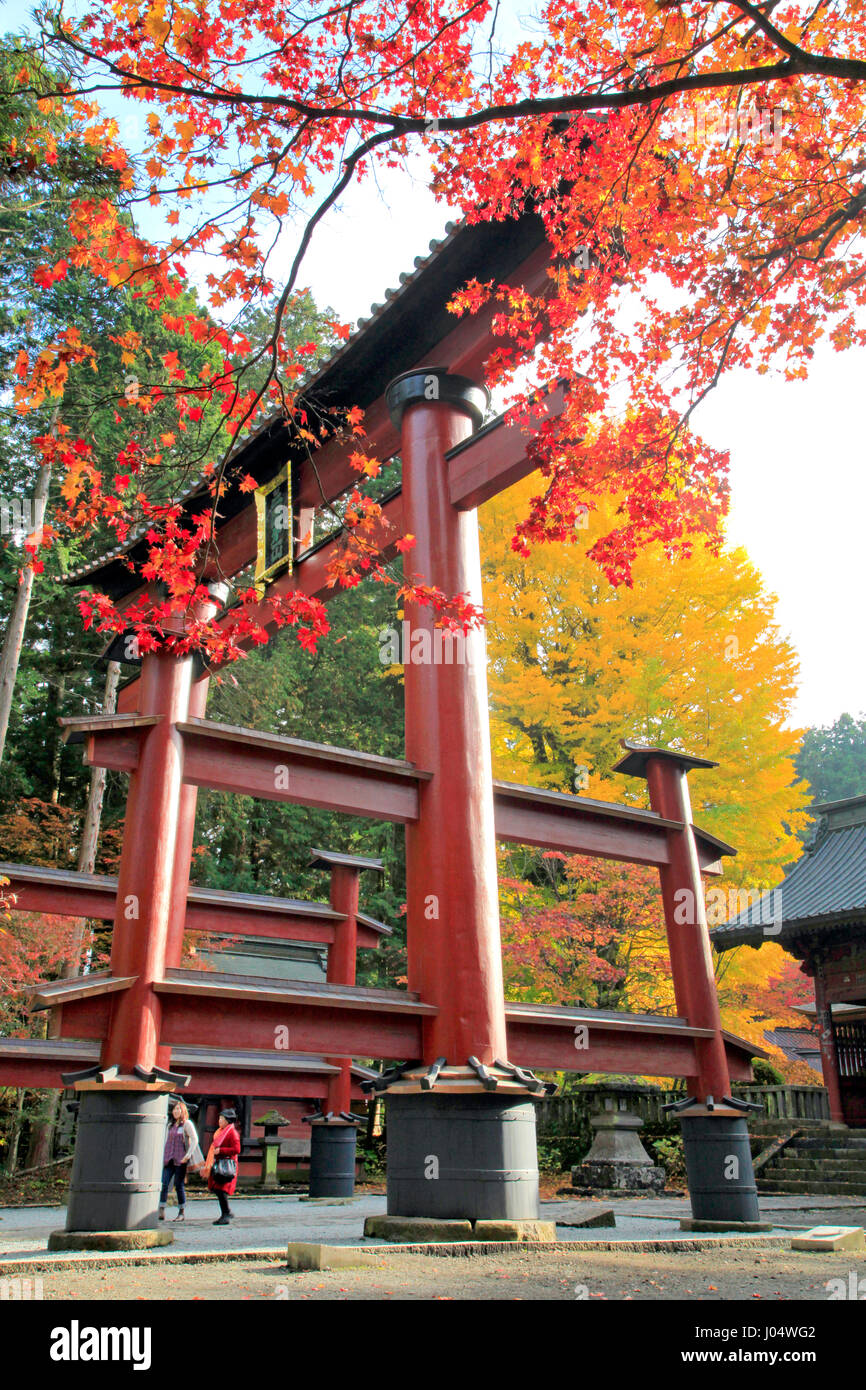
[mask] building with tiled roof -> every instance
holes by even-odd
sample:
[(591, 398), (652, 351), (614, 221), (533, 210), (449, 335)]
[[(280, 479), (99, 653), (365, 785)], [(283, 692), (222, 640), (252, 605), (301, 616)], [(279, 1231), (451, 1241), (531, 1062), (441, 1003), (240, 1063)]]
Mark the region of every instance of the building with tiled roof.
[(817, 835), (774, 890), (756, 896), (742, 912), (710, 933), (716, 950), (723, 951), (745, 946), (757, 949), (772, 940), (802, 962), (801, 969), (814, 980), (818, 1046), (833, 1119), (866, 1127), (866, 795), (813, 806), (812, 811), (818, 819)]

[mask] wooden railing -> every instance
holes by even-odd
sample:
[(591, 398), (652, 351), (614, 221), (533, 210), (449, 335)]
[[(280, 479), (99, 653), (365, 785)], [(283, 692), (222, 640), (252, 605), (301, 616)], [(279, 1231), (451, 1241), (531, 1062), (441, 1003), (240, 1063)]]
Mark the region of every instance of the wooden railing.
[(767, 1120), (780, 1119), (795, 1121), (813, 1122), (830, 1121), (828, 1094), (823, 1086), (812, 1087), (787, 1085), (767, 1086), (734, 1084), (734, 1093), (737, 1098), (764, 1104), (764, 1115), (755, 1118)]
[[(822, 1123), (830, 1120), (827, 1092), (823, 1086), (763, 1085), (735, 1084), (734, 1091), (737, 1098), (763, 1105), (763, 1113), (752, 1112), (755, 1121), (789, 1120), (793, 1123)], [(590, 1096), (575, 1092), (562, 1096), (547, 1098), (540, 1103), (537, 1113), (538, 1132), (542, 1135), (578, 1134), (586, 1123), (590, 1112)], [(655, 1125), (669, 1123), (674, 1127), (677, 1121), (661, 1108), (666, 1104), (683, 1099), (685, 1092), (657, 1090), (629, 1097), (630, 1108), (641, 1116), (645, 1124)]]

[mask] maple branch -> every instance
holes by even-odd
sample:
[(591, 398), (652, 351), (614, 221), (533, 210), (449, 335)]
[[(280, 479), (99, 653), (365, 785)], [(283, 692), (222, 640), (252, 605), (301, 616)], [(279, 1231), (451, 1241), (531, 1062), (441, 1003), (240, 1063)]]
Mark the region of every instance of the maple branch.
[[(866, 60), (811, 53), (795, 46), (786, 61), (733, 70), (689, 74), (659, 83), (612, 92), (584, 93), (493, 104), (460, 116), (438, 116), (437, 131), (460, 133), (493, 122), (563, 114), (623, 109), (650, 104), (682, 93), (747, 86), (810, 75), (866, 81)], [(337, 104), (320, 106), (286, 95), (230, 91), (170, 81), (153, 73), (143, 77), (100, 54), (94, 54), (59, 27), (53, 34), (54, 41), (96, 61), (118, 78), (126, 90), (158, 91), (217, 105), (288, 109), (313, 121), (337, 119), (387, 127), (394, 137), (429, 133), (430, 119)], [(745, 0), (729, 0), (739, 6), (745, 16), (761, 15)], [(116, 89), (97, 84), (85, 90), (89, 93)], [(780, 34), (782, 51), (793, 47)]]
[[(774, 25), (770, 21), (765, 14), (748, 0), (728, 0), (742, 15), (752, 19), (753, 28), (762, 31), (775, 46), (794, 60), (810, 59), (814, 56), (789, 39)], [(778, 0), (774, 0), (768, 8), (771, 12)]]

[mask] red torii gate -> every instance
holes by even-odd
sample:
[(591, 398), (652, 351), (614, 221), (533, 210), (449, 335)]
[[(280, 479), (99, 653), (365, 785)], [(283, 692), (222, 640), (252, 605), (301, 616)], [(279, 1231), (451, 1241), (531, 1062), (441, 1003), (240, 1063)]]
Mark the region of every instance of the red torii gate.
[[(191, 658), (160, 651), (143, 657), (140, 677), (123, 691), (117, 716), (67, 720), (67, 736), (84, 741), (86, 762), (126, 772), (130, 779), (109, 972), (42, 986), (36, 1003), (60, 1009), (58, 1036), (30, 1055), (0, 1060), (2, 1079), (23, 1078), (28, 1065), (46, 1070), (101, 1039), (98, 1062), (75, 1080), (82, 1106), (67, 1229), (146, 1227), (156, 1218), (153, 1185), (165, 1092), (187, 1080), (173, 1069), (191, 1049), (209, 1049), (211, 1080), (220, 1076), (219, 1050), (256, 1054), (260, 1079), (278, 1032), (287, 1030), (292, 1055), (343, 1060), (327, 1084), (329, 1101), (349, 1107), (349, 1058), (377, 1056), (401, 1063), (383, 1084), (389, 1103), (389, 1212), (395, 1215), (523, 1218), (538, 1215), (532, 1096), (544, 1091), (529, 1067), (685, 1076), (690, 1094), (682, 1115), (696, 1218), (754, 1222), (757, 1206), (742, 1107), (730, 1097), (730, 1077), (748, 1077), (752, 1047), (722, 1032), (703, 905), (701, 873), (715, 873), (730, 847), (693, 827), (686, 780), (689, 770), (713, 765), (672, 750), (630, 746), (618, 769), (648, 779), (651, 812), (492, 781), (483, 633), (466, 636), (464, 662), (405, 664), (406, 759), (398, 760), (220, 725), (204, 719), (208, 681)], [(454, 325), (443, 308), (457, 286), (478, 272), (537, 291), (546, 283), (549, 252), (538, 218), (530, 213), (511, 223), (457, 228), (303, 389), (308, 402), (365, 406), (367, 437), (380, 458), (402, 455), (402, 488), (385, 506), (387, 519), (417, 537), (412, 563), (430, 584), (482, 603), (476, 506), (530, 471), (526, 429), (499, 421), (480, 429), (487, 393), (472, 380), (495, 345), (489, 309)], [(396, 821), (406, 825), (408, 991), (360, 989), (354, 984), (354, 946), (344, 941), (326, 986), (181, 970), (181, 937), (195, 906), (189, 871), (199, 785)], [(678, 1019), (505, 1003), (502, 982), (495, 847), (496, 838), (656, 866), (662, 883)], [(313, 470), (278, 420), (238, 449), (236, 468), (265, 484), (290, 459), (300, 537), (320, 499), (336, 500), (354, 481), (346, 446), (335, 438), (318, 449)], [(256, 517), (247, 498), (226, 501), (207, 572), (213, 598), (192, 616), (213, 618), (220, 610), (222, 584), (256, 557)], [(271, 583), (271, 596), (295, 590), (327, 599), (326, 564), (334, 539), (296, 554), (294, 568)], [(129, 603), (141, 590), (127, 563), (144, 549), (141, 537), (72, 580), (94, 583)], [(26, 889), (24, 905), (63, 903), (54, 909), (85, 916), (99, 887), (72, 874), (66, 883)], [(107, 1167), (122, 1150), (142, 1177), (138, 1197)], [(429, 611), (407, 604), (410, 625), (433, 640), (435, 621)], [(555, 390), (536, 407), (540, 417), (561, 411), (562, 393)], [(291, 1083), (275, 1058), (268, 1095)], [(356, 916), (357, 895), (344, 885), (343, 918)], [(194, 513), (206, 494), (193, 489), (185, 503)], [(682, 922), (682, 892), (693, 909)], [(117, 1142), (103, 1143), (110, 1122)]]

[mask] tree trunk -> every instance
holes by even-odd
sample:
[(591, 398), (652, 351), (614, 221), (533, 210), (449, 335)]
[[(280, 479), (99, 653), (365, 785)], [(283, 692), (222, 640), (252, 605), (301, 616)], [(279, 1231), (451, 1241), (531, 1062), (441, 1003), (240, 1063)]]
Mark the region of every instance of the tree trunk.
[[(12, 705), (14, 690), (33, 589), (34, 571), (30, 565), (21, 570), (18, 589), (0, 655), (0, 763), (2, 761)], [(51, 476), (50, 464), (43, 464), (39, 470), (33, 499), (35, 518), (35, 530), (39, 528), (47, 499)]]
[(57, 723), (62, 715), (65, 701), (66, 675), (62, 672), (57, 679), (55, 708), (56, 712), (54, 745), (52, 753), (51, 766), (51, 788), (50, 801), (52, 805), (58, 805), (60, 799), (61, 762), (63, 743)]
[(8, 1177), (14, 1176), (16, 1170), (20, 1137), (23, 1118), (24, 1097), (25, 1093), (24, 1089), (19, 1089), (17, 1096), (17, 1108), (14, 1114), (9, 1134), (4, 1166), (4, 1175)]
[[(88, 802), (83, 826), (77, 866), (79, 872), (90, 874), (94, 872), (107, 772), (105, 768), (93, 767), (91, 774)], [(102, 708), (102, 714), (109, 715), (115, 713), (121, 665), (114, 661), (108, 663)]]
[[(106, 768), (93, 767), (91, 774), (88, 801), (83, 824), (77, 864), (78, 872), (92, 874), (95, 866), (106, 779)], [(44, 1166), (50, 1160), (61, 1097), (60, 1091), (47, 1092), (46, 1105), (42, 1114), (32, 1125), (26, 1164), (27, 1168)], [(89, 932), (87, 919), (77, 919), (71, 943), (70, 955), (61, 972), (63, 978), (71, 978), (79, 974), (82, 954)], [(108, 663), (102, 708), (102, 714), (113, 714), (115, 710), (121, 664), (112, 661)], [(58, 1036), (59, 1021), (53, 1010), (48, 1018), (47, 1037)]]

